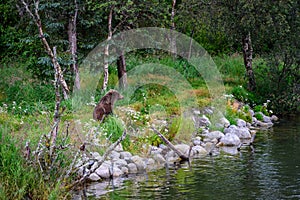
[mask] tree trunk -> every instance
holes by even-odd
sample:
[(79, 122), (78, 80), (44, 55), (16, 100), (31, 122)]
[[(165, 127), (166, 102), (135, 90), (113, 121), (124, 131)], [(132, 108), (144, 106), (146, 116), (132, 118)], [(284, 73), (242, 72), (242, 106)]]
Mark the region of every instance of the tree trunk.
[(70, 17), (68, 27), (68, 32), (69, 48), (71, 55), (72, 62), (71, 67), (72, 70), (75, 76), (74, 85), (75, 89), (80, 89), (80, 77), (78, 68), (77, 57), (77, 29), (76, 31), (77, 25), (78, 7), (77, 0), (74, 0), (75, 7), (75, 11), (73, 16)]
[(126, 89), (127, 87), (127, 81), (126, 66), (126, 62), (124, 54), (124, 51), (122, 50), (121, 54), (118, 59), (117, 62), (118, 75), (119, 83), (119, 89), (122, 90)]
[(109, 13), (108, 20), (108, 30), (107, 45), (105, 46), (104, 53), (104, 64), (103, 68), (104, 72), (104, 78), (102, 87), (102, 91), (106, 91), (107, 89), (109, 73), (108, 74), (109, 61), (108, 63), (109, 51), (109, 44), (108, 44), (112, 37), (112, 19), (113, 9), (114, 7), (112, 6)]
[(26, 10), (34, 21), (38, 28), (39, 34), (40, 39), (41, 39), (45, 49), (48, 55), (51, 59), (51, 61), (55, 69), (59, 75), (60, 79), (61, 80), (59, 80), (63, 90), (64, 98), (64, 99), (68, 99), (69, 89), (67, 84), (63, 76), (62, 70), (60, 65), (55, 57), (53, 52), (48, 42), (45, 37), (43, 32), (41, 20), (38, 12), (39, 10), (39, 1), (35, 1), (35, 6), (34, 8), (35, 14), (33, 14), (28, 5), (24, 0), (21, 0), (21, 1), (25, 7)]
[(171, 49), (172, 53), (176, 55), (177, 53), (176, 40), (175, 35), (173, 31), (175, 31), (175, 12), (176, 12), (175, 8), (176, 4), (176, 0), (172, 0), (172, 4), (171, 19), (171, 30), (170, 41)]
[(256, 85), (254, 73), (252, 67), (252, 57), (253, 51), (251, 41), (251, 37), (249, 32), (248, 34), (243, 37), (243, 52), (244, 64), (246, 69), (246, 73), (248, 78), (248, 90), (253, 91), (256, 89)]

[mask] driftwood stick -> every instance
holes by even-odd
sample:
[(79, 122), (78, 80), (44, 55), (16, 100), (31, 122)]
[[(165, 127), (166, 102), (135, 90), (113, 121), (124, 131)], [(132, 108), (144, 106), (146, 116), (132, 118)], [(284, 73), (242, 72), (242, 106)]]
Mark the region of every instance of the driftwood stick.
[(189, 161), (189, 158), (186, 156), (181, 152), (177, 149), (175, 147), (170, 141), (166, 138), (157, 130), (152, 126), (151, 129), (165, 142), (167, 146), (171, 149), (179, 156), (182, 161)]
[(96, 167), (95, 166), (94, 170), (91, 170), (84, 174), (83, 177), (82, 177), (66, 188), (70, 189), (77, 185), (81, 183), (84, 183), (86, 179), (88, 176), (96, 171), (96, 169), (100, 167), (109, 155), (117, 146), (118, 145), (119, 145), (121, 141), (125, 139), (126, 135), (126, 132), (125, 129), (121, 137), (114, 143), (110, 145), (102, 157), (102, 159), (100, 160), (98, 160)]

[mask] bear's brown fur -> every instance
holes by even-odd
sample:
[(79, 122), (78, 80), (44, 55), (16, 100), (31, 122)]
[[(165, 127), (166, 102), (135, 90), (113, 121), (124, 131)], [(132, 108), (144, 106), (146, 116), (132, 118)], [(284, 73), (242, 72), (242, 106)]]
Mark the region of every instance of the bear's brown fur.
[(112, 113), (114, 105), (116, 101), (124, 98), (118, 91), (110, 89), (105, 95), (104, 95), (96, 106), (93, 112), (93, 117), (94, 119), (102, 122), (105, 117), (106, 116)]

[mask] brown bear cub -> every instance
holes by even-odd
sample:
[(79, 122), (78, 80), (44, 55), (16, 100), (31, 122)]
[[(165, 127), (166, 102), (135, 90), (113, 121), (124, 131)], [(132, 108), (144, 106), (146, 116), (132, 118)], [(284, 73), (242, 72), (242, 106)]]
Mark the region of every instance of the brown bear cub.
[(116, 101), (124, 98), (118, 91), (111, 89), (104, 95), (96, 106), (94, 110), (93, 115), (94, 120), (98, 120), (98, 121), (102, 122), (105, 117), (106, 116), (112, 113), (114, 105)]

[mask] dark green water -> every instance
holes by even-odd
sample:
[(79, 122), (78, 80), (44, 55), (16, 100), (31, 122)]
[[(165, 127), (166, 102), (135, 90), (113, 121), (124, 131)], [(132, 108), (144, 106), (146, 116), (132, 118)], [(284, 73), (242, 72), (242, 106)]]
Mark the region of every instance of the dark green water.
[(300, 199), (300, 117), (283, 120), (271, 130), (267, 132), (258, 133), (254, 143), (254, 152), (248, 147), (244, 147), (239, 154), (234, 156), (222, 153), (220, 155), (193, 160), (191, 167), (183, 166), (179, 169), (162, 170), (154, 173), (119, 179), (109, 183), (92, 184), (87, 191), (88, 199), (187, 199), (192, 200), (197, 199), (260, 199), (264, 200), (291, 199)]

